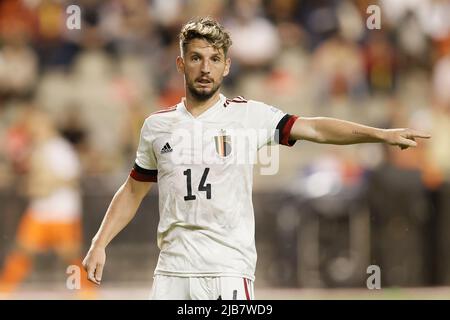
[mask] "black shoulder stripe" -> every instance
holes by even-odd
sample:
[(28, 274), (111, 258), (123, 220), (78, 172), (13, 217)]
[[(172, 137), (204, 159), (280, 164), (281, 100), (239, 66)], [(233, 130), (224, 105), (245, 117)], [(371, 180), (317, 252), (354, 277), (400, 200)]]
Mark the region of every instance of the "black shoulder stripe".
[(157, 182), (157, 180), (158, 170), (154, 169), (153, 170), (145, 169), (141, 167), (135, 163), (132, 170), (131, 171), (130, 176), (134, 179), (138, 181), (147, 182)]

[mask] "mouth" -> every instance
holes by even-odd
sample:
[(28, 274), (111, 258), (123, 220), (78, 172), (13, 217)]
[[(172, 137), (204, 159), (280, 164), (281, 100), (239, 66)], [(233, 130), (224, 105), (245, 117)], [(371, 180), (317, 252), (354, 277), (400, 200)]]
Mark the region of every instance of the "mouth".
[(211, 80), (207, 78), (201, 78), (196, 81), (197, 82), (203, 85), (207, 85), (213, 82), (211, 81), (213, 80)]

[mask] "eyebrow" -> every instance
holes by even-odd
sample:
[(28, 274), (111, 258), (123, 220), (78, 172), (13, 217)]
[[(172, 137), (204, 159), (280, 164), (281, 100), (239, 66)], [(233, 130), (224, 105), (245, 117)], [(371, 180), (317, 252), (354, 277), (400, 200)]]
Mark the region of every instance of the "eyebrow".
[[(191, 57), (196, 55), (199, 56), (204, 57), (204, 55), (199, 52), (195, 51), (193, 51), (187, 54)], [(214, 58), (217, 57), (221, 59), (223, 58), (221, 54), (218, 52), (214, 53), (210, 56), (210, 58)]]

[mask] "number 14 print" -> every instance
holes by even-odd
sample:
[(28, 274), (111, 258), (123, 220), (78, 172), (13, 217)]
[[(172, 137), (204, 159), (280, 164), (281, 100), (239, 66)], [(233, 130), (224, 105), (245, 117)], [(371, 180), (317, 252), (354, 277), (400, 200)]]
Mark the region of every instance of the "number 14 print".
[[(205, 186), (206, 179), (209, 172), (210, 168), (205, 168), (202, 177), (198, 186), (198, 190), (201, 191), (206, 191), (206, 197), (207, 199), (211, 199), (211, 184), (206, 184)], [(185, 201), (194, 200), (196, 199), (196, 196), (192, 194), (192, 186), (191, 169), (187, 169), (182, 173), (186, 176), (187, 182), (187, 195), (183, 197)]]

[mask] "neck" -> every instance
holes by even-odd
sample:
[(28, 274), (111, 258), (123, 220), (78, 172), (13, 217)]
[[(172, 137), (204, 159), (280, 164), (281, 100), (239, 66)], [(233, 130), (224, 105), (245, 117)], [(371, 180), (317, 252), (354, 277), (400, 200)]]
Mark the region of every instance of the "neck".
[(195, 117), (199, 115), (207, 110), (218, 102), (220, 98), (220, 93), (218, 90), (213, 96), (206, 100), (199, 100), (194, 97), (190, 94), (189, 90), (186, 90), (186, 96), (185, 105), (187, 110)]

